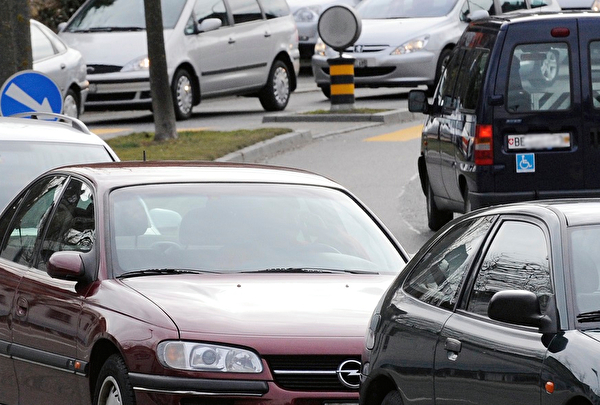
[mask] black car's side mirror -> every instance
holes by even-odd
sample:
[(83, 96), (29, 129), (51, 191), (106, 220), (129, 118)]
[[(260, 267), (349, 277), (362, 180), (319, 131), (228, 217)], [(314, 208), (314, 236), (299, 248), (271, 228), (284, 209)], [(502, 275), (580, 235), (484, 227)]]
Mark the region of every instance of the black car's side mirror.
[(552, 320), (546, 315), (542, 314), (540, 307), (540, 302), (535, 293), (523, 290), (506, 290), (495, 293), (490, 300), (488, 307), (488, 316), (492, 319), (504, 322), (518, 325), (538, 327), (540, 331), (545, 333), (549, 332), (552, 327)]
[(410, 90), (408, 96), (408, 108), (410, 112), (420, 112), (426, 114), (430, 111), (431, 106), (428, 101), (425, 91), (419, 90)]

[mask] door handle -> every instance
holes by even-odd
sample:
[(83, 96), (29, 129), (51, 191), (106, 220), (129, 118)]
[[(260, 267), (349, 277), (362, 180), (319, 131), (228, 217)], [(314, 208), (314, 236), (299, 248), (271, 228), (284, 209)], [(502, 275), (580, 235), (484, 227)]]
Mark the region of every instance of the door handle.
[(234, 38), (230, 37), (228, 41), (229, 44), (232, 44), (236, 42)]
[(20, 296), (17, 300), (15, 312), (17, 317), (22, 317), (26, 316), (28, 309), (28, 302), (25, 298), (21, 297)]
[(61, 70), (64, 70), (66, 67), (67, 66), (63, 63), (62, 62), (60, 66)]
[(457, 357), (458, 359), (458, 354), (461, 350), (462, 346), (462, 344), (459, 340), (451, 338), (447, 338), (445, 344), (445, 349), (447, 350), (447, 354), (448, 360), (452, 361), (456, 361)]
[(267, 31), (265, 31), (264, 36), (266, 37), (270, 37), (271, 35), (271, 33)]

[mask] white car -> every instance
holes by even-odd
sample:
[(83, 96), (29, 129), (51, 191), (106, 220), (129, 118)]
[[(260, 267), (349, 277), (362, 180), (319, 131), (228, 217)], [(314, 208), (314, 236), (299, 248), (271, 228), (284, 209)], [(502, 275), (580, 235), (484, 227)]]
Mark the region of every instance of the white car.
[[(2, 183), (0, 190), (0, 212), (21, 189), (38, 176), (50, 169), (65, 165), (84, 163), (120, 161), (115, 152), (99, 137), (89, 131), (85, 124), (75, 118), (62, 115), (43, 113), (29, 113), (19, 114), (25, 116), (31, 116), (38, 119), (31, 119), (16, 117), (0, 117), (0, 176)], [(57, 121), (50, 121), (46, 119), (52, 119)]]
[[(354, 81), (355, 87), (415, 87), (419, 85), (426, 85), (433, 91), (443, 67), (460, 36), (470, 21), (481, 16), (495, 15), (510, 12), (560, 11), (560, 7), (555, 0), (376, 0), (364, 0), (355, 8), (362, 20), (362, 28), (361, 35), (353, 46), (345, 50), (344, 55), (355, 58)], [(328, 59), (338, 57), (339, 53), (319, 41), (315, 48), (315, 53), (312, 58), (312, 68), (316, 83), (328, 98), (330, 95), (330, 81)]]
[[(296, 79), (299, 69), (298, 33), (295, 23), (285, 0), (162, 0), (165, 47), (169, 78), (177, 119), (186, 119), (191, 116), (193, 106), (207, 98), (231, 95), (257, 96), (266, 111), (284, 110), (291, 94), (296, 87)], [(151, 109), (149, 69), (143, 0), (87, 0), (61, 29), (59, 34), (69, 45), (82, 52), (88, 64), (88, 76), (90, 87), (86, 109)]]
[(80, 52), (68, 46), (49, 28), (37, 21), (31, 19), (30, 24), (33, 64), (33, 69), (43, 73), (53, 80), (60, 89), (63, 99), (63, 114), (77, 118), (84, 112), (84, 104), (88, 93), (89, 85), (86, 75), (86, 64)]

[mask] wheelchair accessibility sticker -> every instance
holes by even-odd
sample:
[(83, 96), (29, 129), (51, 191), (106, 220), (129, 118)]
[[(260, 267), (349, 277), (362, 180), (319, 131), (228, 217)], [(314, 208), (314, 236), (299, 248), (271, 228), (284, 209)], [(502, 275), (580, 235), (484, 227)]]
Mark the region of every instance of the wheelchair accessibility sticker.
[(529, 153), (525, 154), (516, 154), (516, 169), (517, 173), (531, 173), (535, 172), (535, 157), (534, 153)]

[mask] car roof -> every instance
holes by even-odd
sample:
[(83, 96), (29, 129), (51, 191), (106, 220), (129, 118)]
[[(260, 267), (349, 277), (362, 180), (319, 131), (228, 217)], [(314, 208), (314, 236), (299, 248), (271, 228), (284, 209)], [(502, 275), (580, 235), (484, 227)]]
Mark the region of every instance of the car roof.
[(104, 145), (105, 143), (101, 138), (89, 131), (85, 125), (79, 120), (75, 120), (62, 115), (60, 121), (48, 121), (35, 119), (4, 117), (0, 117), (0, 142), (5, 141), (18, 141), (31, 142), (40, 141), (55, 142), (78, 143)]
[(69, 166), (54, 170), (69, 172), (86, 177), (104, 188), (112, 188), (142, 184), (202, 182), (255, 183), (264, 183), (297, 184), (321, 186), (345, 190), (341, 185), (320, 175), (299, 169), (274, 166), (240, 163), (211, 162), (195, 161), (127, 161), (129, 162), (101, 163)]
[(491, 16), (480, 20), (475, 20), (469, 24), (473, 26), (483, 25), (488, 26), (494, 26), (498, 29), (502, 26), (510, 24), (525, 23), (535, 23), (536, 21), (547, 20), (556, 20), (582, 18), (587, 18), (600, 19), (600, 13), (577, 10), (550, 11), (546, 12), (542, 11), (534, 13), (533, 14), (530, 9), (529, 12), (520, 12), (516, 11), (500, 15)]

